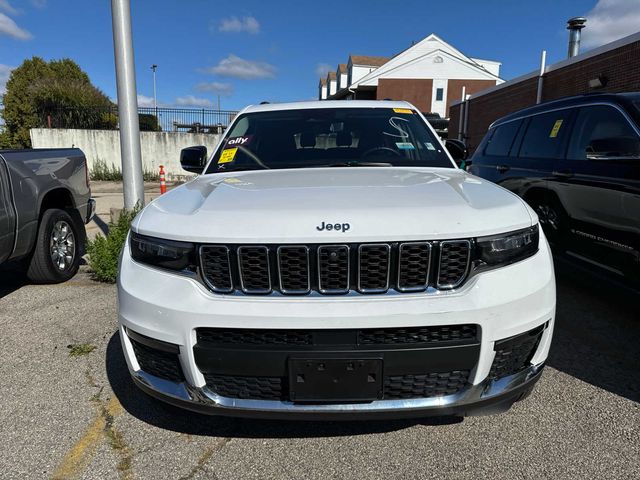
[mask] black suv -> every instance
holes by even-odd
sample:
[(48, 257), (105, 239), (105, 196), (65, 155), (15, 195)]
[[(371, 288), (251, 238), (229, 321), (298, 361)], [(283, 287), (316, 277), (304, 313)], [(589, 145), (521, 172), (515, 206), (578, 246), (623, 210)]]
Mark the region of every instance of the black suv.
[(640, 286), (640, 93), (590, 94), (557, 100), (518, 111), (494, 122), (473, 156), (470, 171), (474, 174), (492, 181), (520, 195), (536, 210), (546, 234), (556, 253), (565, 253), (625, 277), (636, 287)]

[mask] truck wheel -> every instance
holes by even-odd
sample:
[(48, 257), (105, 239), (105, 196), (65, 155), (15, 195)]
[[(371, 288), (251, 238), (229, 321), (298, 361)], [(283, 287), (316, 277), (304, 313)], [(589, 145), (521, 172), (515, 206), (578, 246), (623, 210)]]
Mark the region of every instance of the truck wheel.
[(80, 261), (78, 240), (79, 236), (76, 224), (70, 215), (66, 211), (59, 209), (49, 209), (44, 212), (39, 224), (35, 248), (28, 267), (27, 274), (28, 279), (34, 283), (59, 283), (68, 280), (77, 273)]

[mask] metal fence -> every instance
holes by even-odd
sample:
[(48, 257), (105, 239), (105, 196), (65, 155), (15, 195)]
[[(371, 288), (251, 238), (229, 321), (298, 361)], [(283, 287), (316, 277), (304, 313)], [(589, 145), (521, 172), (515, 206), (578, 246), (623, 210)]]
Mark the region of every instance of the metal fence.
[[(232, 120), (238, 112), (236, 111), (203, 109), (139, 107), (138, 111), (141, 131), (165, 131), (203, 133), (221, 133)], [(56, 108), (40, 113), (42, 128), (69, 128), (114, 130), (119, 128), (118, 106), (106, 107), (64, 108)]]

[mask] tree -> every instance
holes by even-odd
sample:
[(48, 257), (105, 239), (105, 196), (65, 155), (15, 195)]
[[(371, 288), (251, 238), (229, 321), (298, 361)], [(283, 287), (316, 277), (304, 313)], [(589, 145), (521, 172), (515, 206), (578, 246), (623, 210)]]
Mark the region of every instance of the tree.
[(31, 128), (43, 127), (47, 125), (47, 116), (54, 114), (60, 115), (65, 127), (96, 128), (109, 119), (104, 116), (109, 107), (113, 106), (108, 97), (92, 84), (88, 76), (74, 61), (69, 59), (53, 60), (48, 62), (37, 56), (23, 62), (21, 66), (13, 70), (6, 85), (6, 92), (3, 99), (4, 106), (3, 115), (5, 130), (0, 137), (0, 147), (17, 148), (27, 148), (31, 145), (29, 132)]
[(161, 127), (156, 116), (152, 114), (144, 114), (140, 113), (139, 116), (139, 127), (140, 131), (149, 131), (156, 132), (163, 131)]

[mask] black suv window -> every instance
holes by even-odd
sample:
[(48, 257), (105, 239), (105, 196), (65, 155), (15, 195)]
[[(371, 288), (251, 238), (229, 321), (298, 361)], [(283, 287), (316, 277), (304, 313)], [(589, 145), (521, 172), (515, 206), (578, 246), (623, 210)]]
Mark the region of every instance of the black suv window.
[(529, 158), (556, 158), (562, 156), (561, 148), (568, 129), (568, 118), (570, 114), (570, 110), (560, 110), (553, 112), (532, 116), (525, 134), (520, 151), (520, 157)]
[(569, 145), (568, 159), (583, 160), (590, 158), (615, 157), (640, 157), (640, 139), (626, 118), (617, 110), (610, 106), (596, 106), (584, 107), (579, 110)]
[(517, 132), (521, 124), (521, 121), (512, 121), (496, 127), (494, 132), (489, 141), (485, 149), (485, 155), (504, 156), (508, 155)]

